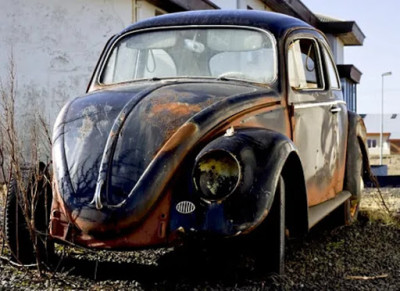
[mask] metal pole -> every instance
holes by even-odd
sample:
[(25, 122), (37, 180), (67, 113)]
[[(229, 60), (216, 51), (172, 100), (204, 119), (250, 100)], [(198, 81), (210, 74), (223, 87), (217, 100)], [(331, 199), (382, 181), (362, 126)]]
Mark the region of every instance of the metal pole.
[(380, 127), (380, 165), (384, 164), (383, 163), (383, 116), (384, 108), (383, 110), (384, 96), (384, 74), (382, 74), (382, 84), (381, 101), (381, 110)]
[(392, 72), (386, 72), (381, 75), (382, 79), (382, 85), (381, 104), (381, 112), (380, 131), (380, 165), (384, 164), (383, 163), (383, 123), (384, 104), (384, 77), (392, 75)]

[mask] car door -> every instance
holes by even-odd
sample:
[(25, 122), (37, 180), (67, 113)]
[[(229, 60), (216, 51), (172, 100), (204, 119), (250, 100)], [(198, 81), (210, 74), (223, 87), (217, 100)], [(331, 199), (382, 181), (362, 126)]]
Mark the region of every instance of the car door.
[[(342, 190), (343, 184), (345, 157), (345, 144), (347, 128), (347, 124), (344, 120), (347, 115), (346, 106), (341, 96), (340, 87), (335, 67), (332, 68), (332, 59), (326, 48), (323, 37), (316, 32), (297, 32), (290, 35), (286, 44), (287, 53), (288, 97), (288, 102), (292, 109), (291, 120), (293, 140), (298, 149), (303, 166), (307, 189), (309, 206), (315, 205), (332, 198)], [(330, 61), (330, 70), (325, 66)]]

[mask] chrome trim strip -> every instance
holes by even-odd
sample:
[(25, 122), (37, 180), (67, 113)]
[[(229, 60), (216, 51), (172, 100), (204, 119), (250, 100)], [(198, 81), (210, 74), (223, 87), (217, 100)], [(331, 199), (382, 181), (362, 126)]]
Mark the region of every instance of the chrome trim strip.
[(300, 109), (316, 107), (323, 106), (331, 106), (339, 104), (345, 104), (346, 106), (346, 102), (342, 100), (337, 100), (335, 101), (320, 102), (314, 103), (309, 103), (297, 104), (293, 104), (295, 110), (296, 109)]

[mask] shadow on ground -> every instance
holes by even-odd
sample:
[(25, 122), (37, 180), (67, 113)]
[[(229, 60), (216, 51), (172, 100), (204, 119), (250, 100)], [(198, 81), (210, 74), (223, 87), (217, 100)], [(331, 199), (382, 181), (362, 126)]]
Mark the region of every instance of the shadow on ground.
[(58, 247), (59, 265), (56, 272), (52, 271), (39, 279), (35, 270), (22, 270), (9, 264), (0, 262), (0, 288), (11, 289), (26, 288), (43, 290), (49, 289), (132, 290), (295, 290), (301, 289), (312, 290), (400, 290), (400, 225), (392, 224), (361, 215), (360, 220), (351, 226), (334, 227), (326, 222), (319, 223), (305, 238), (287, 241), (286, 253), (285, 276), (280, 276), (256, 273), (255, 263), (257, 256), (252, 250), (252, 244), (248, 243), (245, 250), (238, 251), (237, 246), (224, 242), (216, 248), (205, 248), (197, 246), (173, 249), (146, 250), (131, 252), (102, 251), (96, 252), (68, 247)]
[[(246, 252), (238, 252), (236, 247), (206, 248), (198, 246), (193, 246), (189, 247), (180, 247), (153, 258), (145, 259), (146, 262), (142, 263), (121, 261), (122, 262), (113, 262), (105, 261), (100, 259), (97, 263), (92, 257), (90, 260), (80, 257), (68, 256), (62, 260), (61, 268), (65, 270), (71, 270), (70, 275), (83, 276), (90, 280), (101, 281), (137, 281), (142, 288), (151, 289), (160, 286), (174, 289), (178, 287), (202, 285), (206, 282), (211, 285), (221, 285), (235, 287), (245, 284), (250, 280), (263, 282), (269, 277), (266, 275), (260, 275), (255, 272), (255, 259)], [(119, 255), (124, 256), (123, 252)]]
[[(240, 241), (232, 242), (221, 241), (210, 246), (191, 245), (187, 247), (180, 247), (173, 249), (164, 249), (155, 254), (152, 250), (136, 252), (115, 252), (85, 253), (78, 255), (71, 254), (63, 258), (59, 270), (70, 270), (69, 275), (84, 277), (95, 282), (105, 282), (136, 281), (141, 288), (148, 289), (182, 289), (205, 288), (228, 289), (235, 288), (242, 289), (247, 286), (253, 288), (273, 289), (290, 288), (295, 286), (296, 276), (287, 277), (269, 273), (265, 273), (259, 268), (255, 268), (258, 254), (253, 252), (251, 243)], [(314, 229), (307, 235), (307, 239), (291, 240), (287, 242), (288, 257), (296, 258), (295, 253), (305, 247), (309, 247), (309, 243), (333, 230), (334, 226), (327, 222)]]

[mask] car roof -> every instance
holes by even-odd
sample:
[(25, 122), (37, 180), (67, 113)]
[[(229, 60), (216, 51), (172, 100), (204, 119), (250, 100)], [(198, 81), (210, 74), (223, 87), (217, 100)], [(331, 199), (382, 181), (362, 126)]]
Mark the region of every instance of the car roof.
[(313, 27), (299, 19), (279, 13), (253, 10), (199, 10), (195, 11), (172, 13), (159, 16), (140, 21), (127, 27), (121, 34), (134, 30), (141, 29), (159, 27), (187, 25), (233, 25), (255, 27), (268, 30), (277, 37), (281, 36), (288, 30), (295, 28), (309, 28)]

